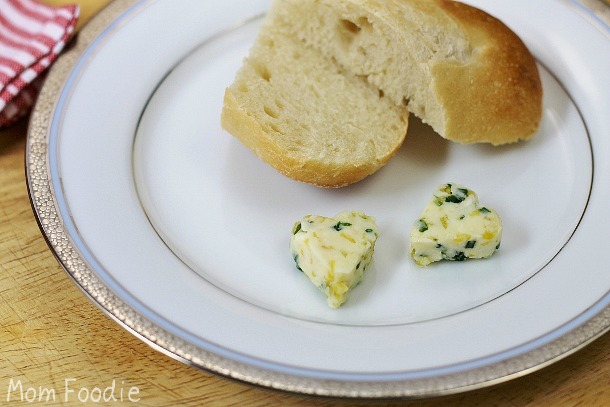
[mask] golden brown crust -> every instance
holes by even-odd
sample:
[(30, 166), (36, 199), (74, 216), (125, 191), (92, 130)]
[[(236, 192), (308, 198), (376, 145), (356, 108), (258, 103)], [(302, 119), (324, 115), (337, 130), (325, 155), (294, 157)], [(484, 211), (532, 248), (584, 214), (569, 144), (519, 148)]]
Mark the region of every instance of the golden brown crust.
[[(463, 143), (487, 142), (496, 145), (511, 143), (532, 137), (537, 131), (542, 116), (542, 88), (536, 62), (518, 36), (497, 19), (476, 8), (450, 0), (382, 0), (351, 0), (355, 6), (375, 15), (380, 12), (387, 21), (381, 23), (390, 26), (388, 37), (410, 39), (414, 31), (404, 24), (414, 24), (409, 18), (418, 18), (416, 25), (435, 27), (438, 37), (416, 37), (415, 41), (421, 41), (419, 49), (427, 51), (425, 45), (445, 36), (455, 41), (446, 42), (437, 59), (434, 52), (421, 52), (411, 61), (412, 77), (424, 88), (422, 102), (412, 108), (426, 120), (426, 113), (432, 111), (430, 123), (444, 138)], [(402, 144), (401, 140), (379, 155), (351, 159), (350, 151), (344, 151), (337, 160), (329, 160), (327, 155), (308, 152), (298, 149), (286, 148), (287, 144), (279, 141), (277, 127), (272, 131), (258, 120), (262, 119), (243, 106), (231, 89), (226, 89), (221, 121), (222, 127), (231, 133), (265, 162), (281, 173), (293, 179), (323, 187), (341, 187), (361, 180), (385, 165)], [(279, 135), (300, 138), (299, 130), (291, 129)], [(291, 18), (301, 13), (287, 13), (287, 27), (293, 27)], [(443, 50), (457, 50), (453, 56), (442, 58)], [(381, 58), (383, 65), (393, 58)], [(400, 88), (395, 93), (400, 96), (405, 91)], [(350, 150), (344, 142), (340, 150)], [(415, 68), (419, 64), (426, 65), (426, 69)], [(397, 13), (395, 7), (400, 7), (403, 13)], [(338, 7), (338, 3), (331, 3), (330, 7)], [(295, 1), (296, 6), (305, 4)], [(404, 125), (406, 131), (406, 109)]]
[[(376, 162), (354, 163), (349, 166), (337, 166), (327, 162), (318, 160), (292, 156), (271, 139), (269, 134), (263, 130), (258, 121), (241, 108), (228, 87), (225, 92), (221, 120), (221, 126), (236, 137), (262, 160), (273, 167), (279, 172), (295, 180), (315, 185), (320, 187), (335, 188), (346, 186), (361, 180), (375, 172), (389, 161), (392, 156), (398, 151), (402, 143), (398, 143), (391, 152)], [(406, 134), (406, 121), (404, 134)]]
[(496, 145), (515, 142), (522, 139), (527, 139), (536, 134), (542, 116), (542, 87), (536, 62), (520, 38), (499, 20), (480, 10), (462, 3), (448, 0), (436, 0), (439, 5), (458, 22), (467, 34), (472, 48), (472, 60), (465, 65), (444, 63), (434, 66), (432, 71), (435, 81), (437, 97), (445, 109), (447, 118), (444, 136), (448, 139), (464, 143), (487, 142)]

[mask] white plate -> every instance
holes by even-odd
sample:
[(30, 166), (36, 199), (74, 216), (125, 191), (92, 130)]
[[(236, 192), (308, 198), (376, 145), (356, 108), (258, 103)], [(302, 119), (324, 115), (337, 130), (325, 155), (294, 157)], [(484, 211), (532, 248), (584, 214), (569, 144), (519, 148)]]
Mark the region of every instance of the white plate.
[[(609, 163), (610, 47), (609, 30), (573, 2), (555, 0), (467, 1), (497, 16), (517, 32), (539, 61), (544, 91), (544, 115), (540, 133), (530, 142), (499, 148), (450, 144), (413, 121), (405, 145), (384, 169), (356, 185), (336, 190), (318, 189), (280, 176), (218, 126), (223, 92), (248, 51), (268, 1), (237, 0), (227, 3), (195, 1), (138, 1), (116, 1), (80, 34), (79, 43), (53, 70), (34, 113), (28, 141), (27, 172), (33, 204), (44, 234), (65, 269), (94, 301), (126, 327), (162, 351), (201, 368), (252, 383), (291, 391), (339, 396), (384, 397), (437, 395), (483, 386), (537, 369), (575, 350), (609, 329), (610, 280), (604, 255), (610, 222), (606, 214), (610, 196)], [(376, 218), (381, 230), (372, 267), (343, 308), (331, 310), (320, 293), (296, 269), (287, 247), (293, 222), (309, 213), (331, 216), (345, 209), (359, 209)], [(422, 270), (407, 257), (408, 233), (437, 184), (449, 181), (462, 183), (478, 191), (481, 201), (501, 213), (505, 229), (501, 250), (489, 260), (439, 263)]]

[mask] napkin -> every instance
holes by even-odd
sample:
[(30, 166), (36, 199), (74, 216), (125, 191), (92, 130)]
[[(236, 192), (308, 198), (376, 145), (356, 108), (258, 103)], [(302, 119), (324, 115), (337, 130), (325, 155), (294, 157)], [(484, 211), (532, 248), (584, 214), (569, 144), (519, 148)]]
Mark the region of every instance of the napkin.
[(46, 71), (64, 48), (74, 31), (79, 12), (78, 5), (54, 7), (31, 0), (0, 0), (0, 128), (8, 126), (28, 114), (42, 85)]

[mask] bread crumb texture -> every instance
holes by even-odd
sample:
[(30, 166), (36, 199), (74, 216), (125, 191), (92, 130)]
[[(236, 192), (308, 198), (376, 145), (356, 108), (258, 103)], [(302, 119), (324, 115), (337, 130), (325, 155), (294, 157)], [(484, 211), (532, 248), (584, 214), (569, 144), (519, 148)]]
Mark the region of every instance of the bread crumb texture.
[(537, 133), (542, 114), (542, 87), (536, 62), (521, 39), (498, 19), (476, 8), (462, 3), (445, 0), (276, 0), (275, 6), (284, 28), (337, 62), (345, 69), (363, 77), (398, 104), (407, 103), (409, 111), (433, 127), (436, 132), (447, 139), (463, 143), (488, 143), (499, 145), (528, 139)]
[(394, 155), (406, 136), (408, 113), (404, 105), (397, 105), (364, 78), (345, 70), (331, 58), (324, 57), (318, 50), (306, 45), (295, 36), (282, 30), (271, 12), (261, 29), (256, 41), (233, 82), (226, 91), (222, 115), (222, 125), (265, 161), (282, 173), (294, 179), (325, 187), (339, 187), (358, 181), (378, 170)]

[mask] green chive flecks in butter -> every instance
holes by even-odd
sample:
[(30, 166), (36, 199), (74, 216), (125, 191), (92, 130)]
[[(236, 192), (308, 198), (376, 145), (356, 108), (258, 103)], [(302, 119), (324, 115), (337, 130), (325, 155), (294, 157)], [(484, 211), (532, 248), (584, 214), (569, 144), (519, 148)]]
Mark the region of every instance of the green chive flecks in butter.
[(349, 290), (356, 286), (362, 280), (365, 270), (371, 262), (378, 233), (378, 229), (374, 219), (360, 212), (343, 212), (332, 218), (308, 215), (293, 225), (290, 249), (298, 270), (302, 271), (309, 279), (317, 287), (326, 295), (328, 305), (336, 309), (347, 300)]
[(444, 260), (462, 261), (466, 259), (490, 257), (499, 248), (502, 236), (502, 224), (499, 216), (492, 208), (480, 206), (477, 194), (473, 191), (461, 185), (453, 183), (448, 183), (439, 186), (434, 192), (434, 196), (423, 212), (420, 218), (415, 223), (410, 235), (409, 244), (410, 255), (419, 266), (426, 266), (435, 261)]

